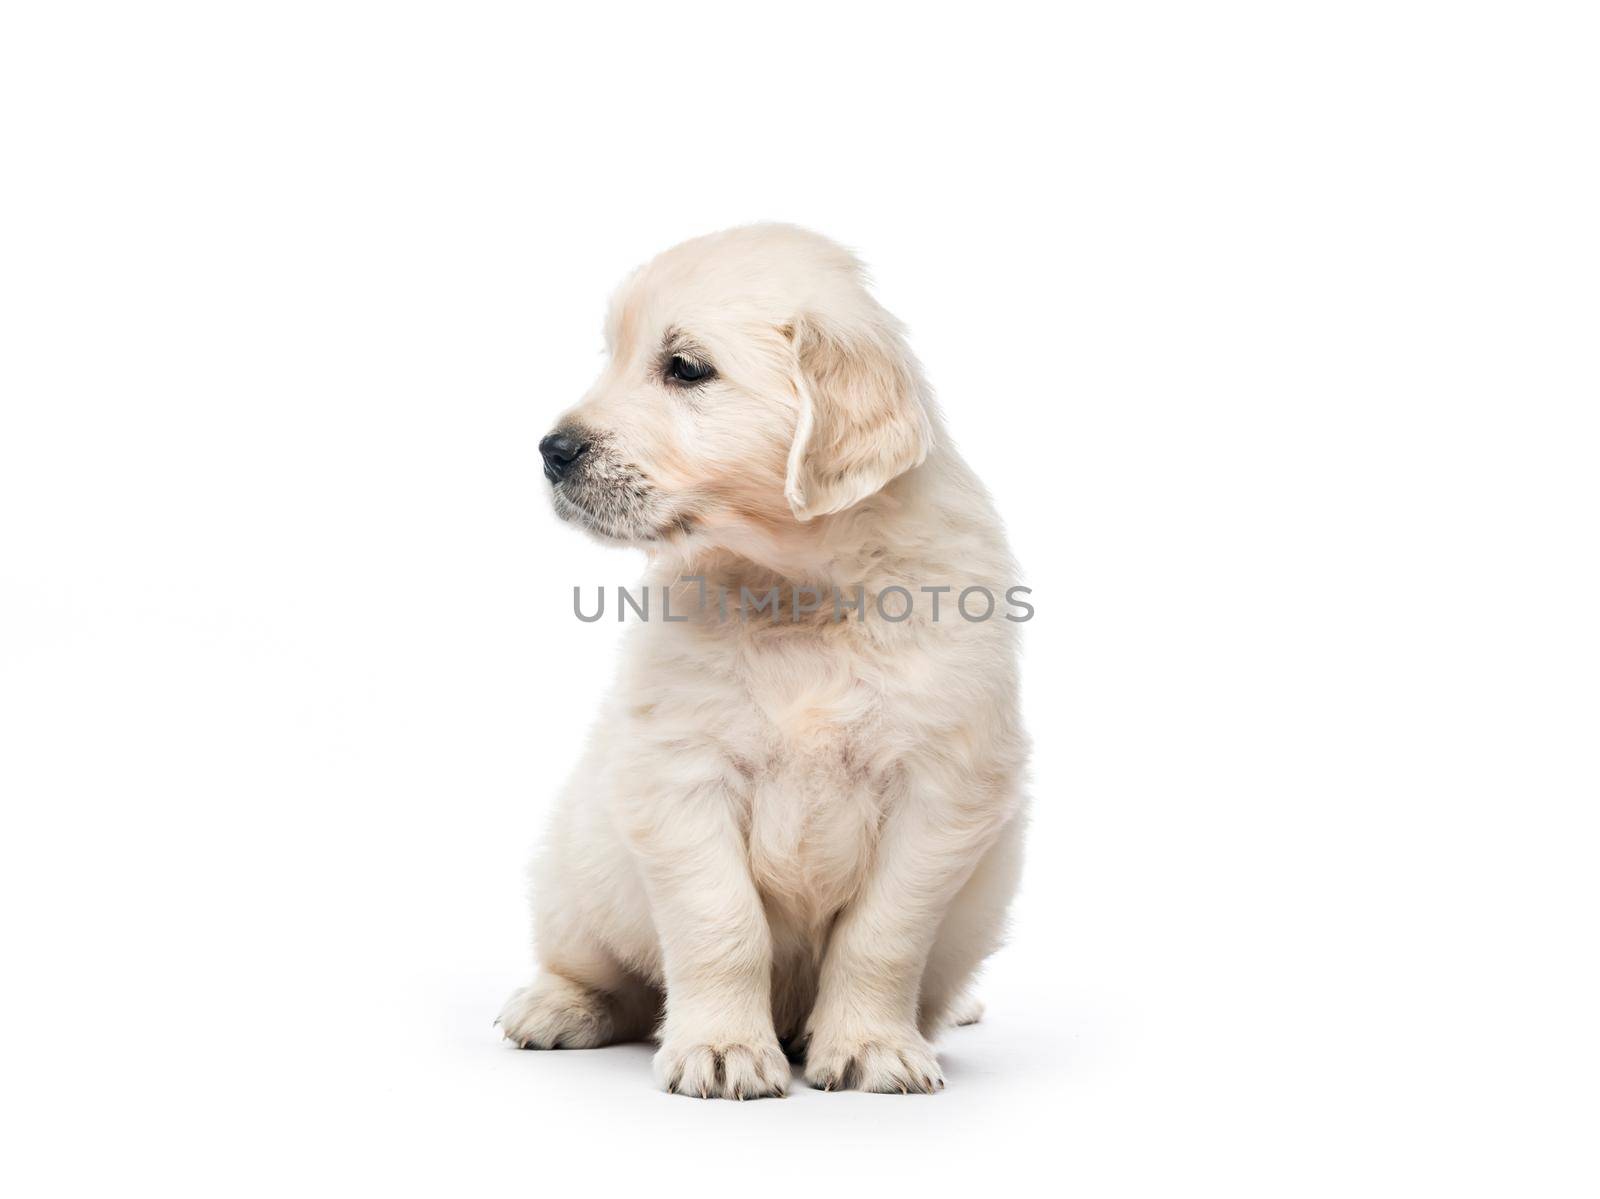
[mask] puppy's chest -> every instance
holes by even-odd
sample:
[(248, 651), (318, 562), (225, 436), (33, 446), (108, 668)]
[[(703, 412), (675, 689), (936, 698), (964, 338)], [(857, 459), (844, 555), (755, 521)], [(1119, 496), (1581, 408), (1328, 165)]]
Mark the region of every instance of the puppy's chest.
[(828, 731), (812, 728), (803, 741), (776, 740), (754, 770), (747, 795), (747, 842), (752, 876), (761, 892), (804, 924), (820, 923), (848, 901), (863, 879), (870, 864), (878, 827), (890, 793), (890, 780), (870, 769), (857, 731), (846, 727)]
[(848, 902), (869, 868), (881, 818), (893, 795), (896, 772), (886, 733), (891, 722), (875, 689), (823, 658), (803, 665), (779, 662), (747, 676), (749, 710), (741, 728), (748, 787), (744, 795), (751, 876), (769, 901), (785, 909), (802, 925), (819, 924)]

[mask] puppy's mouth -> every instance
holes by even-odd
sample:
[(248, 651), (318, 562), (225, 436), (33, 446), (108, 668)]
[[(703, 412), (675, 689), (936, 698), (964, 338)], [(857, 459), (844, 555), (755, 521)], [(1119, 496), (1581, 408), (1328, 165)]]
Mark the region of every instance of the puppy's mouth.
[(693, 518), (674, 512), (636, 468), (604, 459), (601, 455), (587, 456), (583, 469), (552, 484), (552, 497), (556, 514), (602, 540), (622, 544), (658, 542), (692, 530)]

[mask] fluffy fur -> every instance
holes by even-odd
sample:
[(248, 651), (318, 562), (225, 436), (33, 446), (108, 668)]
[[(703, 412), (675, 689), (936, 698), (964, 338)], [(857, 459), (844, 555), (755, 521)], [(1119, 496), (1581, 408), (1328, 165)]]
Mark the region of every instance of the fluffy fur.
[[(560, 421), (589, 447), (553, 490), (558, 513), (599, 537), (647, 549), (647, 585), (673, 588), (673, 610), (692, 619), (633, 625), (618, 680), (534, 866), (537, 979), (510, 998), (499, 1020), (508, 1038), (526, 1048), (587, 1047), (655, 1035), (657, 1081), (671, 1092), (742, 1099), (786, 1093), (793, 1054), (814, 1087), (929, 1093), (945, 1085), (930, 1040), (943, 1025), (977, 1016), (965, 988), (998, 941), (1020, 868), (1026, 739), (1018, 715), (1015, 625), (1001, 618), (970, 624), (952, 612), (956, 592), (975, 584), (999, 594), (1016, 581), (1000, 523), (983, 488), (949, 442), (899, 324), (868, 294), (856, 259), (829, 240), (789, 226), (752, 226), (693, 240), (654, 259), (621, 286), (607, 317), (608, 364), (592, 390)], [(794, 587), (837, 588), (847, 596), (902, 585), (919, 599), (910, 620), (832, 619), (831, 608), (795, 619), (722, 620), (688, 575), (731, 590), (780, 588), (787, 612)], [(672, 377), (674, 357), (716, 372), (693, 384)], [(951, 586), (937, 623), (922, 587)]]

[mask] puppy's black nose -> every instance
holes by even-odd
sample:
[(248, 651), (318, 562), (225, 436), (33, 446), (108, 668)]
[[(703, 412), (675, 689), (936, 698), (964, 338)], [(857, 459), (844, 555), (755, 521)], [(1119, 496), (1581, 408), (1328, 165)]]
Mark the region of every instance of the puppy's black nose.
[(571, 469), (573, 464), (588, 448), (587, 442), (570, 430), (558, 430), (540, 441), (539, 448), (544, 461), (544, 473), (553, 482), (559, 482)]

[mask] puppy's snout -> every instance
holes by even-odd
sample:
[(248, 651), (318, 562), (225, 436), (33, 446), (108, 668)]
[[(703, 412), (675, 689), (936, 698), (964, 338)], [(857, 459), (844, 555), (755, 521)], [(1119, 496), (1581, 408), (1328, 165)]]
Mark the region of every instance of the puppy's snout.
[(544, 473), (553, 483), (561, 481), (589, 447), (589, 442), (575, 429), (559, 429), (539, 442), (539, 449), (544, 461)]

